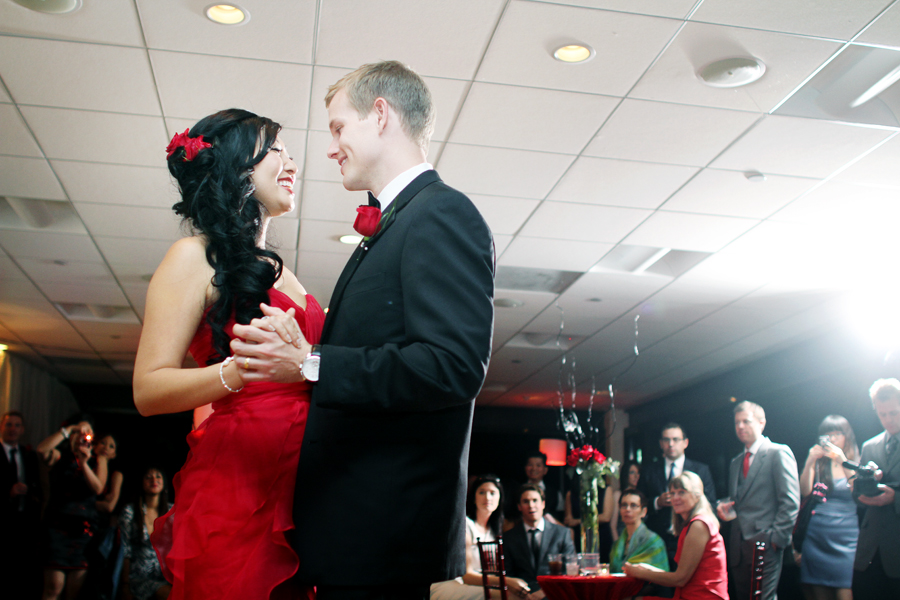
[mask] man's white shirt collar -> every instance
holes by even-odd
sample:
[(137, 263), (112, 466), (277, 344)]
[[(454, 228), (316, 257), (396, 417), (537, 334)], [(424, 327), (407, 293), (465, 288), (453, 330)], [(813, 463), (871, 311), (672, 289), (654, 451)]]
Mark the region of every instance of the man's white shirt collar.
[(434, 168), (431, 164), (424, 162), (405, 171), (397, 176), (389, 183), (385, 187), (377, 197), (381, 206), (382, 213), (387, 212), (387, 208), (402, 190), (421, 174)]
[(751, 446), (749, 449), (745, 449), (745, 452), (750, 452), (752, 456), (755, 456), (763, 442), (763, 441), (767, 439), (765, 436), (760, 436)]
[(536, 529), (541, 532), (543, 532), (545, 528), (545, 521), (543, 517), (541, 519), (535, 522), (533, 526), (528, 526), (527, 531), (531, 531), (532, 529)]
[(8, 459), (9, 459), (11, 450), (18, 448), (18, 444), (12, 445), (8, 444), (4, 442), (0, 442), (2, 445), (6, 454), (7, 458)]
[(667, 476), (671, 469), (671, 465), (674, 463), (676, 466), (676, 473), (681, 474), (684, 469), (685, 456), (683, 453), (677, 460), (671, 461), (667, 458), (665, 458), (665, 475)]

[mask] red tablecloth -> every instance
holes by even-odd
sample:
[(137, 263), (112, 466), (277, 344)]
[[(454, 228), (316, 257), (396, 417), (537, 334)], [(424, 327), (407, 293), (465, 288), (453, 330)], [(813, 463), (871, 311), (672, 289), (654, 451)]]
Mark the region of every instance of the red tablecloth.
[(551, 600), (616, 600), (632, 596), (642, 589), (644, 582), (638, 579), (622, 576), (538, 576), (538, 582), (546, 595)]

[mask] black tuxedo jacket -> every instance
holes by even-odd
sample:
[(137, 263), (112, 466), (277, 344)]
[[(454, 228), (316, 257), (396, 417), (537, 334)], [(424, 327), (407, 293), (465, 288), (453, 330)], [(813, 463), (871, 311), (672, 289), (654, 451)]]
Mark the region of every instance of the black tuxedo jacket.
[(36, 453), (32, 450), (19, 445), (24, 465), (25, 473), (24, 483), (28, 486), (28, 492), (25, 498), (25, 513), (19, 513), (18, 508), (20, 503), (18, 496), (14, 498), (10, 497), (11, 488), (17, 481), (15, 466), (9, 461), (4, 450), (0, 446), (0, 508), (0, 521), (5, 522), (9, 519), (18, 519), (23, 517), (35, 524), (39, 518), (42, 498), (39, 480), (38, 461)]
[[(672, 522), (672, 512), (671, 507), (655, 508), (655, 498), (668, 490), (668, 478), (665, 472), (665, 460), (661, 458), (657, 462), (649, 463), (642, 468), (638, 487), (647, 496), (649, 504), (647, 517), (645, 522), (650, 529), (662, 537), (666, 544), (674, 548), (674, 543), (678, 541), (670, 531)], [(714, 509), (716, 505), (716, 491), (709, 467), (705, 464), (685, 457), (683, 470), (692, 472), (698, 475), (703, 482), (704, 494)]]
[(322, 336), (320, 379), (315, 385), (299, 463), (295, 500), (295, 548), (300, 558), (299, 580), (320, 585), (366, 586), (427, 583), (455, 578), (465, 572), (464, 512), (469, 440), (474, 400), (483, 383), (491, 350), (494, 260), (491, 232), (474, 205), (462, 194), (445, 185), (433, 170), (421, 174), (397, 196), (386, 212), (380, 232), (360, 245), (351, 257), (333, 292)]
[(549, 575), (548, 555), (556, 553), (563, 554), (574, 554), (575, 550), (570, 528), (555, 525), (545, 519), (539, 555), (538, 565), (535, 565), (530, 539), (525, 526), (521, 521), (517, 524), (504, 535), (503, 542), (506, 571), (508, 576), (520, 578), (526, 581), (532, 590), (540, 589), (537, 580), (537, 575)]

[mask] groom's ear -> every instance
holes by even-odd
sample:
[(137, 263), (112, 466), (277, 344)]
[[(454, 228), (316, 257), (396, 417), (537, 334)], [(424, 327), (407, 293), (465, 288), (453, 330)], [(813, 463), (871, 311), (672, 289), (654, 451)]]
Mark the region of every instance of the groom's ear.
[(378, 97), (375, 101), (372, 110), (375, 114), (377, 123), (380, 131), (384, 131), (388, 124), (390, 116), (390, 107), (386, 100), (382, 97)]

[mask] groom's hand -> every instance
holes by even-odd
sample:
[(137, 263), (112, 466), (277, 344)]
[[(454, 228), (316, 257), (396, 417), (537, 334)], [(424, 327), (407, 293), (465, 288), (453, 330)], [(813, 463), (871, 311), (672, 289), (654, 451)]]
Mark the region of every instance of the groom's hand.
[(230, 344), (237, 365), (242, 371), (241, 376), (244, 381), (298, 382), (304, 379), (300, 371), (301, 364), (311, 349), (311, 345), (307, 341), (294, 320), (294, 309), (292, 308), (286, 313), (280, 309), (261, 304), (264, 319), (255, 319), (248, 325), (234, 325), (234, 337)]

